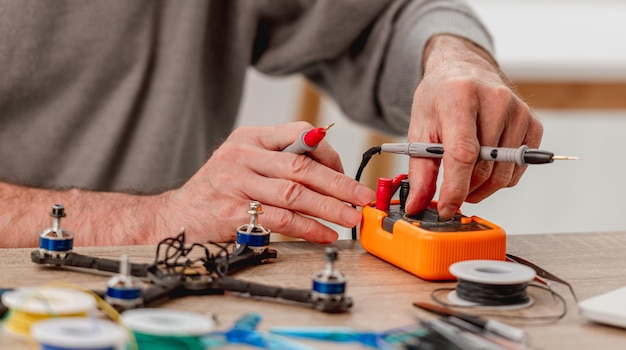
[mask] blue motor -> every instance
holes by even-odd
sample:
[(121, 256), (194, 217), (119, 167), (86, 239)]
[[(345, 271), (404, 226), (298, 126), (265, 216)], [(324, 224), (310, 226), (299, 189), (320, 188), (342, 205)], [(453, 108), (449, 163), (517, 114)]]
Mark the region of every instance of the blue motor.
[(130, 263), (127, 256), (123, 255), (120, 261), (120, 269), (119, 274), (110, 279), (107, 284), (107, 291), (105, 299), (109, 304), (120, 307), (123, 309), (135, 308), (143, 303), (141, 291), (141, 282), (130, 274)]
[(73, 245), (74, 235), (71, 233), (61, 228), (61, 218), (66, 216), (63, 205), (59, 204), (54, 204), (50, 215), (53, 219), (53, 226), (43, 231), (40, 235), (39, 247), (42, 254), (47, 254), (57, 256), (65, 255), (73, 249)]
[(258, 216), (263, 213), (261, 204), (256, 201), (250, 203), (248, 212), (251, 216), (250, 223), (240, 226), (237, 230), (237, 246), (246, 245), (254, 252), (258, 254), (262, 253), (266, 249), (268, 248), (270, 240), (270, 235), (271, 231), (258, 223)]
[(313, 296), (319, 299), (325, 299), (338, 301), (344, 298), (346, 287), (346, 278), (338, 271), (334, 267), (334, 262), (339, 257), (336, 248), (331, 247), (327, 247), (325, 251), (325, 258), (327, 262), (326, 269), (318, 273), (313, 276)]

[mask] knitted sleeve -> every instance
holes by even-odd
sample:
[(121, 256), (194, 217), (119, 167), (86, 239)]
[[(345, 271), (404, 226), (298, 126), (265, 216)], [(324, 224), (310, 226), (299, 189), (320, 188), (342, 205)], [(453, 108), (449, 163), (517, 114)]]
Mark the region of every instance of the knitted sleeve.
[(346, 115), (352, 119), (380, 130), (396, 134), (405, 133), (408, 127), (413, 95), (421, 77), (421, 64), (423, 50), (429, 38), (438, 33), (454, 34), (469, 39), (489, 52), (493, 50), (491, 37), (477, 16), (467, 4), (459, 0), (428, 1), (360, 0), (288, 0), (284, 2), (273, 0), (259, 14), (259, 21), (252, 60), (255, 67), (266, 73), (278, 75), (301, 72), (325, 92), (335, 99)]

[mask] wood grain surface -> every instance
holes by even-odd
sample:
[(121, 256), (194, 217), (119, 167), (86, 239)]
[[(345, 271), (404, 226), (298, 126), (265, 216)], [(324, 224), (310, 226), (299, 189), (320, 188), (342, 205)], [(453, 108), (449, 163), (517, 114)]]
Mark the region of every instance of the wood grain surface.
[[(260, 329), (265, 330), (273, 326), (346, 326), (362, 330), (381, 331), (414, 323), (418, 317), (429, 318), (434, 316), (411, 307), (414, 301), (431, 301), (431, 291), (437, 288), (455, 286), (454, 282), (430, 282), (422, 280), (365, 252), (356, 241), (345, 240), (332, 243), (340, 251), (336, 267), (348, 278), (347, 293), (355, 301), (351, 311), (341, 314), (328, 314), (295, 304), (242, 296), (231, 293), (220, 295), (187, 297), (168, 301), (159, 307), (214, 314), (218, 319), (218, 329), (227, 329), (246, 312), (258, 312), (262, 317)], [(626, 232), (609, 233), (515, 235), (507, 237), (508, 252), (531, 261), (571, 283), (580, 301), (626, 285)], [(524, 329), (530, 334), (532, 349), (626, 349), (626, 330), (588, 322), (579, 315), (575, 300), (565, 285), (554, 283), (552, 288), (565, 297), (568, 310), (565, 318), (552, 322), (501, 320)], [(305, 242), (279, 242), (271, 244), (278, 252), (278, 257), (269, 263), (238, 272), (233, 276), (250, 281), (294, 288), (311, 288), (311, 277), (325, 267), (324, 246)], [(109, 277), (54, 268), (41, 267), (29, 261), (32, 249), (0, 249), (0, 270), (2, 277), (1, 288), (42, 285), (49, 282), (62, 281), (74, 283), (92, 289), (103, 290)], [(118, 258), (122, 254), (128, 254), (132, 262), (153, 262), (155, 246), (129, 246), (125, 247), (75, 247), (74, 252), (105, 258)], [(537, 316), (558, 314), (561, 304), (545, 292), (529, 287), (528, 292), (535, 300), (534, 305), (523, 310), (500, 312), (507, 315)], [(0, 336), (0, 348), (33, 349), (33, 345), (4, 332)], [(344, 344), (306, 341), (305, 343), (321, 349), (363, 349), (359, 344)], [(468, 312), (481, 313), (477, 311), (462, 310)]]

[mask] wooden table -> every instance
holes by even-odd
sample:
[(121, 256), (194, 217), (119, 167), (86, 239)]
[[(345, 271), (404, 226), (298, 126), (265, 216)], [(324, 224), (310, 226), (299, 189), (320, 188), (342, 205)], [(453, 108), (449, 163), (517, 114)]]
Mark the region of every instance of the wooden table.
[[(440, 283), (426, 282), (367, 253), (354, 241), (339, 241), (333, 244), (339, 249), (339, 259), (335, 266), (348, 278), (347, 293), (355, 301), (351, 311), (343, 314), (327, 314), (298, 305), (242, 297), (234, 294), (187, 297), (169, 301), (160, 307), (201, 312), (210, 312), (217, 316), (219, 329), (227, 329), (246, 312), (259, 312), (263, 318), (259, 329), (267, 329), (273, 326), (346, 326), (364, 330), (384, 330), (414, 323), (417, 315), (424, 318), (433, 317), (412, 307), (412, 302), (419, 300), (429, 301), (432, 289), (443, 287), (453, 287), (455, 283)], [(527, 259), (571, 283), (580, 301), (626, 285), (626, 232), (613, 233), (517, 235), (508, 237), (508, 252)], [(532, 349), (611, 349), (626, 348), (626, 330), (592, 323), (579, 316), (575, 301), (565, 286), (554, 283), (553, 288), (566, 298), (568, 310), (566, 317), (556, 322), (546, 323), (505, 321), (526, 330), (530, 334)], [(294, 288), (310, 288), (312, 275), (325, 268), (324, 246), (305, 242), (281, 242), (271, 244), (278, 252), (278, 258), (269, 263), (238, 272), (235, 276), (246, 280)], [(3, 277), (0, 287), (37, 286), (50, 281), (66, 281), (102, 291), (109, 277), (57, 269), (43, 268), (29, 261), (31, 249), (0, 249), (0, 271)], [(116, 259), (122, 254), (128, 254), (134, 262), (151, 262), (155, 251), (154, 246), (132, 246), (128, 247), (76, 247), (76, 253)], [(560, 304), (547, 295), (529, 288), (528, 292), (537, 300), (531, 308), (510, 312), (525, 316), (558, 313)], [(3, 333), (0, 337), (0, 348), (33, 349), (22, 341)], [(315, 342), (305, 342), (318, 348), (363, 349), (361, 345)]]

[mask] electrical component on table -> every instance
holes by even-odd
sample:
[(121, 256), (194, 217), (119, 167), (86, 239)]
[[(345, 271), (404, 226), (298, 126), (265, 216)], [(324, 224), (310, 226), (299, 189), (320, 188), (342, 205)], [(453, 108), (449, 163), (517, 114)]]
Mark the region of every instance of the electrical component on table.
[(53, 226), (44, 230), (40, 235), (39, 245), (39, 249), (42, 254), (57, 256), (63, 256), (73, 249), (73, 245), (74, 235), (68, 231), (61, 228), (61, 218), (65, 217), (66, 215), (63, 204), (53, 204), (50, 215), (53, 219)]
[(341, 272), (334, 268), (334, 263), (338, 257), (337, 249), (333, 247), (327, 247), (325, 251), (326, 268), (313, 276), (313, 298), (325, 302), (340, 303), (345, 304), (348, 308), (352, 303), (351, 298), (345, 296), (346, 286), (346, 279)]
[(249, 205), (248, 213), (251, 217), (249, 223), (241, 226), (237, 229), (237, 248), (244, 244), (256, 253), (260, 253), (268, 248), (269, 244), (271, 231), (258, 223), (258, 216), (263, 213), (261, 204), (257, 201), (252, 201)]
[(318, 310), (329, 313), (336, 313), (345, 312), (352, 307), (353, 302), (350, 297), (345, 296), (345, 277), (333, 268), (333, 263), (337, 258), (337, 251), (333, 248), (327, 248), (326, 254), (327, 268), (313, 277), (313, 289), (299, 289), (278, 287), (243, 281), (227, 276), (223, 276), (215, 283), (221, 288), (227, 291), (237, 292), (254, 296), (268, 297), (276, 299), (282, 299), (309, 305)]
[[(137, 307), (146, 307), (163, 300), (192, 295), (211, 295), (233, 292), (243, 295), (256, 296), (299, 303), (327, 313), (346, 312), (352, 305), (352, 299), (342, 295), (320, 297), (310, 289), (296, 289), (251, 282), (231, 277), (233, 273), (241, 269), (259, 265), (277, 256), (276, 250), (269, 248), (263, 243), (251, 248), (245, 241), (230, 251), (231, 243), (223, 245), (211, 242), (218, 250), (211, 251), (205, 244), (194, 243), (188, 244), (185, 240), (184, 228), (178, 236), (166, 238), (157, 245), (153, 264), (131, 263), (123, 257), (121, 261), (88, 256), (70, 252), (62, 256), (44, 254), (39, 250), (31, 251), (31, 259), (34, 263), (52, 268), (69, 268), (92, 272), (97, 271), (120, 274), (109, 281), (107, 292), (95, 292), (109, 300), (116, 309), (124, 310)], [(259, 229), (258, 216), (261, 212), (260, 202), (252, 202), (248, 211), (251, 215), (251, 227), (264, 234), (270, 230)], [(126, 284), (130, 275), (149, 283), (142, 291), (139, 299), (133, 284)], [(250, 225), (243, 225), (239, 227), (245, 232)], [(255, 237), (248, 240), (258, 242)]]
[(398, 187), (390, 187), (389, 192), (377, 197), (376, 202), (362, 208), (363, 216), (360, 231), (360, 243), (365, 250), (421, 278), (428, 280), (453, 280), (454, 276), (448, 270), (449, 266), (458, 261), (479, 259), (506, 260), (506, 234), (502, 228), (477, 216), (467, 217), (457, 212), (451, 220), (442, 220), (438, 215), (436, 202), (432, 202), (428, 208), (416, 215), (408, 215), (403, 208), (409, 192), (409, 184), (404, 176), (399, 176), (400, 200), (390, 200)]
[(119, 274), (113, 277), (108, 281), (105, 301), (110, 304), (124, 309), (136, 307), (142, 305), (143, 302), (141, 292), (141, 282), (130, 274), (130, 263), (127, 255), (122, 255), (120, 262), (120, 269)]
[[(449, 265), (459, 261), (480, 259), (506, 260), (506, 235), (503, 229), (488, 221), (476, 216), (469, 217), (462, 215), (459, 210), (451, 220), (442, 220), (438, 214), (435, 200), (423, 212), (411, 216), (406, 213), (404, 207), (409, 191), (408, 181), (400, 181), (400, 200), (390, 200), (397, 189), (392, 179), (380, 179), (375, 203), (363, 207), (360, 234), (361, 244), (365, 250), (426, 280), (451, 280), (455, 278), (448, 270)], [(481, 146), (477, 160), (515, 163), (521, 166), (529, 164), (546, 164), (558, 160), (577, 160), (579, 157), (555, 156), (552, 152), (530, 148), (525, 145), (515, 148)], [(443, 159), (444, 150), (442, 144), (411, 142), (413, 143), (388, 143), (372, 147), (365, 152), (355, 177), (358, 182), (361, 174), (373, 155), (383, 152), (407, 155), (413, 157)], [(352, 239), (357, 239), (356, 229), (352, 230)]]

